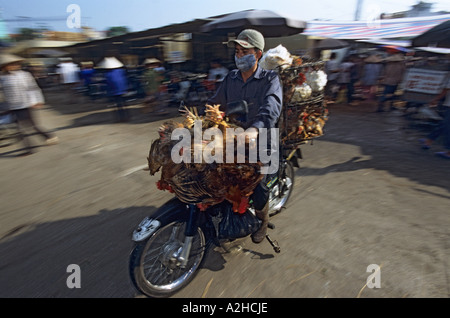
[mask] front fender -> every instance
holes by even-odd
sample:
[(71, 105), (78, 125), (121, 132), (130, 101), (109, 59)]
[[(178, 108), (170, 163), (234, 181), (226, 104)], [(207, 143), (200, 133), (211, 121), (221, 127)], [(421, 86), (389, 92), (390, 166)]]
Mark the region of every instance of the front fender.
[(139, 224), (133, 232), (132, 237), (132, 241), (139, 242), (144, 240), (154, 233), (161, 225), (164, 225), (177, 220), (182, 221), (186, 221), (189, 215), (188, 211), (188, 205), (182, 202), (175, 197), (167, 202), (162, 205), (162, 206), (149, 216), (145, 217)]

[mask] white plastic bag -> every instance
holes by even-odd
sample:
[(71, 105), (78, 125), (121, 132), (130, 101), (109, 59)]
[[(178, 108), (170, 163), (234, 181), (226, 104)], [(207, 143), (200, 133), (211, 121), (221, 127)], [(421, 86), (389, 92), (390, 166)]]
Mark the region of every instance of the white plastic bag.
[(295, 87), (294, 93), (291, 99), (291, 101), (292, 103), (305, 101), (306, 100), (311, 96), (312, 90), (310, 86), (308, 84), (304, 83), (302, 85), (298, 86)]
[(327, 75), (321, 70), (317, 71), (315, 71), (309, 72), (305, 74), (307, 84), (310, 86), (313, 92), (319, 92), (323, 90), (327, 82)]
[(289, 52), (285, 47), (280, 44), (277, 47), (270, 49), (264, 54), (259, 63), (261, 67), (268, 70), (272, 70), (281, 65), (291, 66), (293, 59)]

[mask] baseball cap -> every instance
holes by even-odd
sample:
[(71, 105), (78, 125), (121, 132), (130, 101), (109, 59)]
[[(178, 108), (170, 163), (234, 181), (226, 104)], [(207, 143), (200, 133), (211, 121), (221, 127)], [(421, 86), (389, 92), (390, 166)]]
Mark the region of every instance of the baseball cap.
[(236, 43), (240, 45), (245, 48), (255, 48), (259, 49), (263, 51), (265, 43), (263, 35), (259, 32), (255, 30), (251, 29), (245, 29), (238, 35), (237, 39), (230, 40), (228, 43), (228, 47), (233, 47)]

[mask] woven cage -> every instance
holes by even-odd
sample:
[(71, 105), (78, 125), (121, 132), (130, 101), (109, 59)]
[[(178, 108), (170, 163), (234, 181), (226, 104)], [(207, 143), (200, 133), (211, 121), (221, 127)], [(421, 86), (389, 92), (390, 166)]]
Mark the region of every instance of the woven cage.
[[(324, 98), (324, 84), (318, 85), (314, 82), (311, 82), (313, 89), (307, 84), (306, 86), (308, 74), (317, 74), (320, 70), (323, 74), (324, 61), (303, 61), (286, 68), (280, 71), (280, 77), (283, 84), (283, 100), (282, 113), (279, 120), (280, 136), (280, 141), (286, 146), (294, 146), (305, 142), (306, 141), (323, 135), (323, 129), (328, 117), (328, 112)], [(309, 90), (302, 90), (302, 85)]]

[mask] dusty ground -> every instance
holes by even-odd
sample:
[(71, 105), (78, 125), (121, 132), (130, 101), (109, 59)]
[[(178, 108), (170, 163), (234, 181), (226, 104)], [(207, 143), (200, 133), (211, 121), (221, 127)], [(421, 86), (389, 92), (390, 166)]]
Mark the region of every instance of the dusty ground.
[[(206, 263), (192, 283), (173, 297), (273, 298), (370, 297), (447, 298), (450, 294), (449, 269), (450, 180), (449, 173), (450, 161), (433, 156), (433, 152), (441, 149), (438, 144), (432, 150), (423, 151), (416, 141), (426, 132), (409, 126), (399, 111), (388, 113), (374, 113), (375, 106), (367, 103), (358, 106), (330, 105), (330, 118), (326, 126), (326, 135), (303, 147), (304, 158), (298, 170), (294, 192), (286, 210), (272, 219), (277, 228), (269, 234), (281, 244), (281, 254), (275, 254), (268, 243), (256, 245), (246, 238), (233, 243), (242, 247), (241, 251), (228, 253), (218, 247), (209, 253)], [(133, 120), (126, 124), (113, 123), (113, 109), (103, 102), (84, 102), (69, 104), (62, 100), (68, 96), (59, 91), (46, 91), (48, 106), (36, 112), (41, 125), (56, 133), (61, 141), (57, 146), (44, 147), (38, 136), (33, 136), (38, 153), (27, 157), (16, 157), (20, 143), (0, 150), (2, 182), (0, 196), (2, 204), (0, 215), (0, 297), (107, 297), (124, 298), (141, 297), (131, 284), (127, 269), (128, 257), (132, 247), (131, 232), (140, 221), (172, 196), (168, 193), (157, 190), (154, 183), (160, 178), (143, 171), (151, 141), (157, 137), (156, 129), (164, 118), (141, 112), (140, 105), (132, 105)], [(78, 264), (81, 270), (81, 289), (69, 289), (66, 284), (69, 264)], [(370, 288), (365, 283), (370, 274), (367, 269), (372, 263), (379, 266), (381, 288)]]

